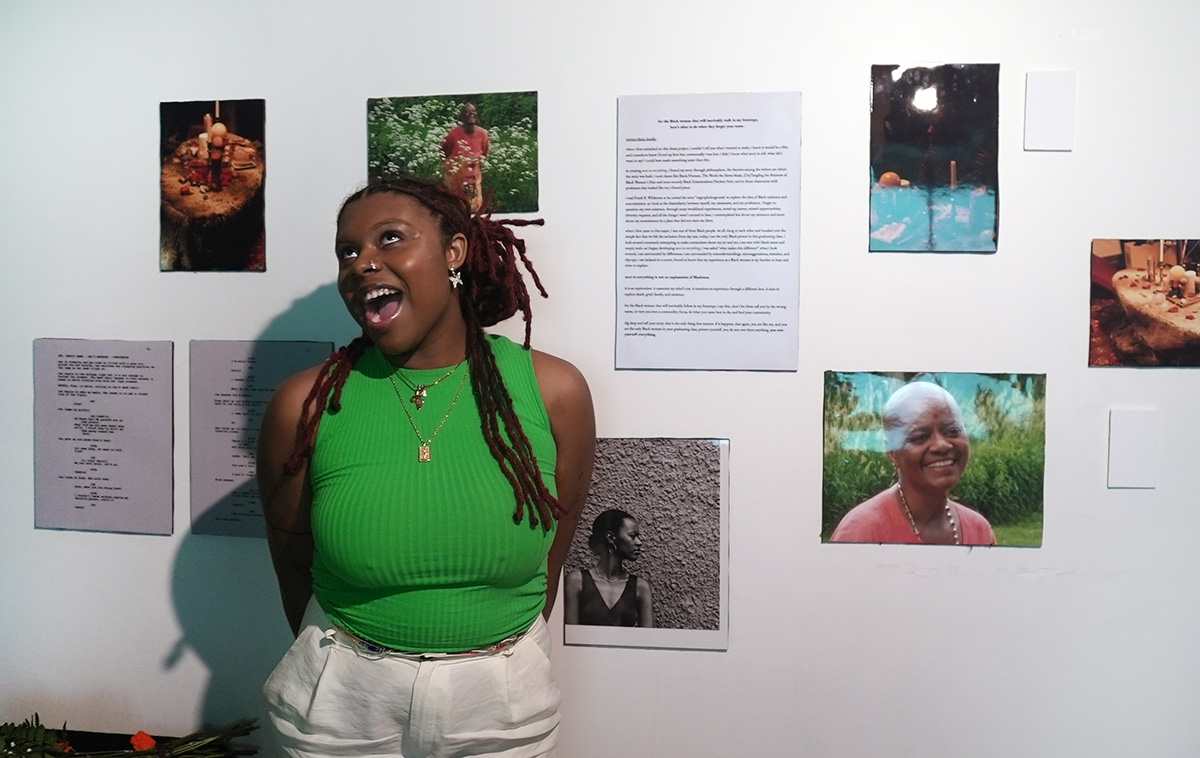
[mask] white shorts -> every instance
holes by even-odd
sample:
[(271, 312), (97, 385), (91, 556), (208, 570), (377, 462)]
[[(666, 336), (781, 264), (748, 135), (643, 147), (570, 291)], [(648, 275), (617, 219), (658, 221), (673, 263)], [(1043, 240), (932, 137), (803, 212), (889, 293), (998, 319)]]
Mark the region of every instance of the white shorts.
[(394, 758), (480, 756), (527, 758), (551, 755), (556, 742), (560, 694), (551, 672), (548, 631), (541, 615), (522, 639), (495, 653), (423, 657), (365, 653), (331, 623), (314, 599), (309, 605), (298, 637), (263, 686), (269, 715), (286, 753), (295, 758), (339, 756)]

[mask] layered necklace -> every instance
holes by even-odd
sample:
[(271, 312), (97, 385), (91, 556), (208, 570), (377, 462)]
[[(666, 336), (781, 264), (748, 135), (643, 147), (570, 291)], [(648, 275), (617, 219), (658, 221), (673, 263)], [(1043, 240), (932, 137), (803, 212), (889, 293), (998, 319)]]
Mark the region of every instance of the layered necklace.
[[(424, 438), (419, 429), (412, 414), (408, 409), (395, 378), (396, 372), (388, 376), (390, 380), (407, 418), (419, 442), (418, 461), (423, 463), (431, 461), (431, 444), (450, 416), (460, 397), (469, 375), (469, 369), (464, 371), (460, 385), (446, 413), (428, 438)], [(419, 411), (424, 403), (427, 389), (434, 386), (450, 376), (464, 364), (465, 360), (455, 366), (447, 373), (435, 381), (427, 384), (412, 385), (401, 375), (401, 380), (415, 393), (410, 400)]]
[[(899, 501), (912, 529), (918, 540), (924, 542), (907, 502), (902, 486), (897, 483), (897, 488), (899, 497)], [(944, 510), (948, 521), (951, 527), (955, 545), (962, 545), (962, 540), (960, 530), (952, 508), (947, 497), (944, 502)]]
[[(410, 400), (418, 411), (422, 408), (426, 398), (428, 389), (438, 384), (450, 376), (464, 363), (460, 362), (448, 370), (444, 375), (432, 382), (421, 384), (414, 384), (409, 381), (408, 378), (401, 374), (400, 379), (413, 393)], [(393, 385), (395, 385), (394, 377), (393, 379)]]

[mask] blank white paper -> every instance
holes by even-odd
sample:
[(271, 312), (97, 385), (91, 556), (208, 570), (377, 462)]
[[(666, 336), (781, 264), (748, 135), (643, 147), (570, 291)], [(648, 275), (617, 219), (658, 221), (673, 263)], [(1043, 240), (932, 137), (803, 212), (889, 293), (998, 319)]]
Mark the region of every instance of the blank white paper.
[(1076, 89), (1076, 71), (1038, 71), (1028, 73), (1026, 84), (1026, 108), (1024, 149), (1028, 151), (1069, 151), (1073, 150)]
[(1155, 488), (1158, 468), (1159, 448), (1158, 432), (1160, 412), (1156, 409), (1111, 409), (1110, 414), (1108, 488)]

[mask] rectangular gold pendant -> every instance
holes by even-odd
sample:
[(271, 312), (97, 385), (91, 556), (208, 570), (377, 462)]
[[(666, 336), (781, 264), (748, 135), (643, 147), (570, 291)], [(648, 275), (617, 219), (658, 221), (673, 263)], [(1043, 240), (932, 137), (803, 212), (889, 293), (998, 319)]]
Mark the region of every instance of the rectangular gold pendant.
[(419, 457), (418, 455), (419, 462), (431, 462), (431, 452), (429, 444), (420, 445), (419, 452)]

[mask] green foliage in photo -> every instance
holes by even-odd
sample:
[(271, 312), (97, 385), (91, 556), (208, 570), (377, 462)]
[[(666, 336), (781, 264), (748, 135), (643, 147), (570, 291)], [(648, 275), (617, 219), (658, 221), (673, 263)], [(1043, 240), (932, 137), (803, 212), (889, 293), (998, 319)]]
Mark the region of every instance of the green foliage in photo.
[[(1000, 544), (1040, 546), (1043, 508), (1045, 441), (1045, 375), (962, 375), (979, 377), (978, 386), (965, 398), (960, 388), (948, 387), (967, 417), (971, 452), (967, 470), (949, 497), (980, 512), (994, 528)], [(823, 453), (822, 539), (827, 541), (842, 517), (855, 506), (895, 483), (893, 466), (885, 451), (845, 445), (851, 434), (882, 429), (882, 404), (888, 393), (880, 393), (879, 376), (908, 379), (894, 376), (826, 372)], [(998, 382), (1009, 390), (1006, 401), (992, 387)]]
[(476, 106), (479, 125), (488, 131), (490, 150), (482, 165), (482, 184), (485, 198), (490, 192), (499, 213), (536, 212), (538, 208), (537, 92), (519, 92), (427, 97), (370, 98), (367, 110), (368, 147), (368, 177), (373, 180), (409, 174), (442, 180), (443, 176), (442, 140), (458, 124), (461, 107), (468, 101)]

